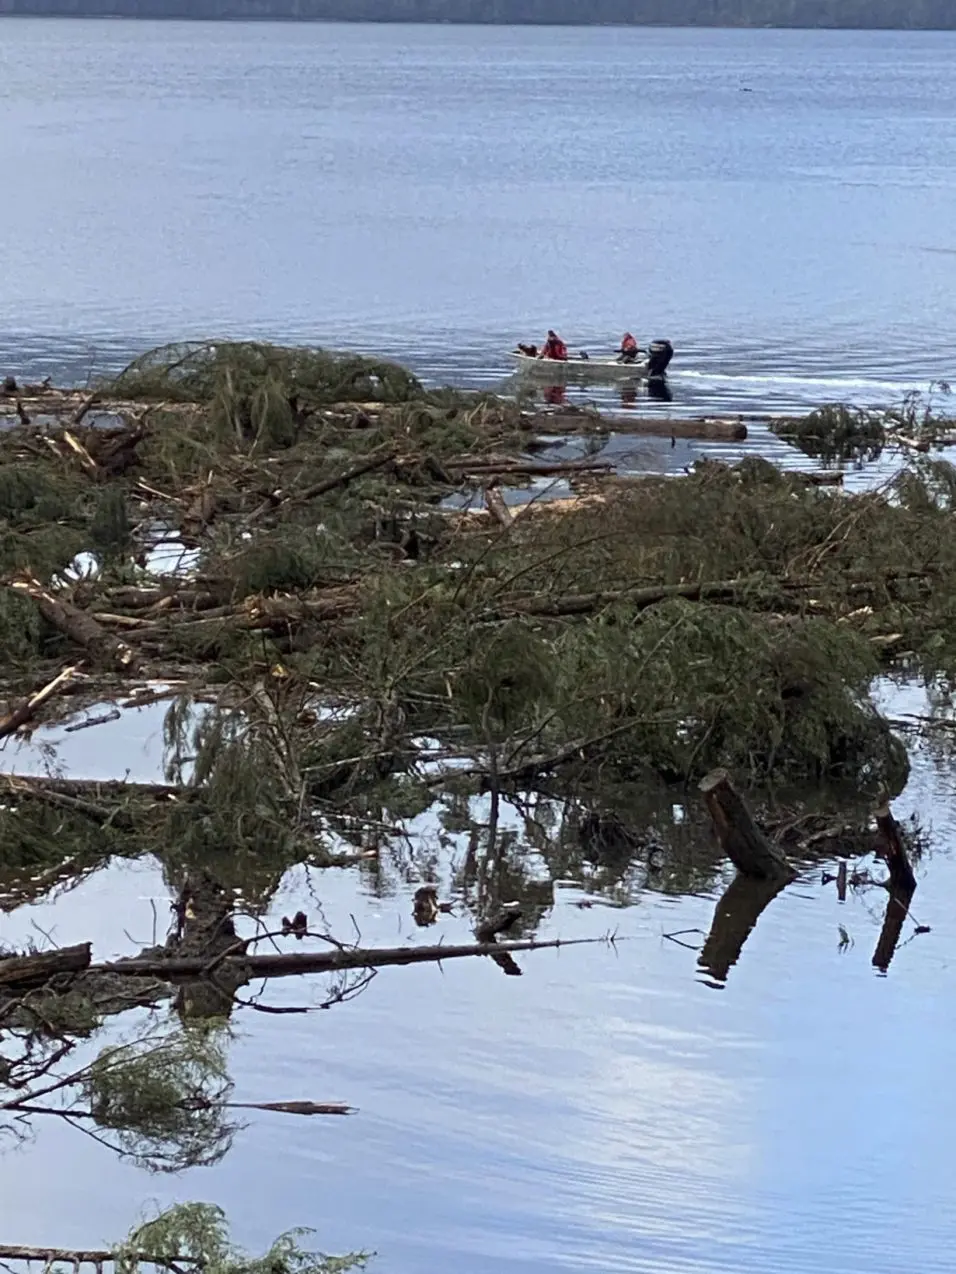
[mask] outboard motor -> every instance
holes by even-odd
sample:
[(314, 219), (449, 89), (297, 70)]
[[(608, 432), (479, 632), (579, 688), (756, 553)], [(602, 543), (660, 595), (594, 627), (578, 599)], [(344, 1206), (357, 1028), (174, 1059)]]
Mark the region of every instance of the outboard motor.
[(662, 379), (665, 375), (668, 366), (673, 357), (674, 350), (670, 340), (655, 340), (650, 343), (647, 359), (647, 375), (649, 379)]

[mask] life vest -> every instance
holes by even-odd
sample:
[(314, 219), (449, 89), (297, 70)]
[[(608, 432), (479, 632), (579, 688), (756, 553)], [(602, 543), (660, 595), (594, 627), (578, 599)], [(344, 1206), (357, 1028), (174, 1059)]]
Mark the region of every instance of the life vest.
[(567, 347), (565, 343), (559, 338), (556, 337), (547, 341), (544, 352), (546, 358), (561, 361), (566, 361), (568, 356)]
[(624, 335), (621, 344), (621, 351), (624, 352), (636, 351), (638, 347), (636, 340), (629, 332)]

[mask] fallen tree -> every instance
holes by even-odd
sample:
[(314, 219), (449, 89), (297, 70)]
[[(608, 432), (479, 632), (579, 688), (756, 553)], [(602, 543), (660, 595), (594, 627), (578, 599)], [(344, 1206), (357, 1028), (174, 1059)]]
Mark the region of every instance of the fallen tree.
[(93, 1265), (99, 1274), (110, 1264), (120, 1274), (136, 1274), (145, 1266), (175, 1274), (201, 1270), (208, 1274), (262, 1274), (263, 1269), (278, 1274), (341, 1274), (366, 1267), (371, 1255), (359, 1252), (336, 1257), (302, 1248), (301, 1240), (312, 1231), (298, 1230), (279, 1236), (262, 1256), (253, 1257), (231, 1242), (225, 1213), (215, 1205), (203, 1203), (180, 1203), (135, 1226), (122, 1242), (110, 1248), (70, 1248), (0, 1245), (0, 1261), (29, 1267), (41, 1262), (47, 1272), (66, 1265), (77, 1271), (84, 1265)]

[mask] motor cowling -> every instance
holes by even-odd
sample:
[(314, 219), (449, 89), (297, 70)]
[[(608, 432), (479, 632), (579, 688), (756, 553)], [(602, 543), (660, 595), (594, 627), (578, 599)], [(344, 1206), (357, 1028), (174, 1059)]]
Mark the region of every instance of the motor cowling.
[(655, 340), (649, 344), (647, 359), (647, 374), (650, 379), (662, 379), (673, 357), (674, 350), (670, 340)]

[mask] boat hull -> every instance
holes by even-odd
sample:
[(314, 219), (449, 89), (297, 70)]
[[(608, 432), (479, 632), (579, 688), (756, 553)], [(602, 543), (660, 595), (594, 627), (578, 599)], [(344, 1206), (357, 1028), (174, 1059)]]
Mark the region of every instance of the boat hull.
[(642, 359), (633, 363), (623, 363), (614, 358), (584, 358), (571, 356), (566, 360), (536, 358), (514, 350), (510, 356), (518, 371), (549, 384), (557, 384), (575, 380), (597, 382), (640, 382), (652, 379), (647, 359)]

